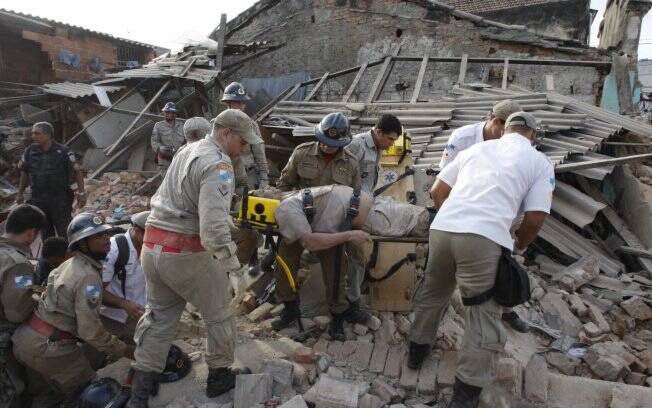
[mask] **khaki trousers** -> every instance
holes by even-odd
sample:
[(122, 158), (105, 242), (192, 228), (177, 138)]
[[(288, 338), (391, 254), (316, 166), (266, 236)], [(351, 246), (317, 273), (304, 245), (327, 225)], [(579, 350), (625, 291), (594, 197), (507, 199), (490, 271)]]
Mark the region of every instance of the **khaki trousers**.
[[(349, 305), (346, 296), (346, 276), (347, 268), (346, 255), (336, 260), (336, 248), (331, 248), (326, 250), (315, 252), (315, 254), (319, 259), (321, 266), (324, 284), (326, 288), (326, 298), (331, 312), (338, 314), (343, 312), (348, 309)], [(284, 259), (290, 269), (294, 279), (297, 280), (297, 272), (301, 266), (301, 255), (304, 249), (298, 241), (292, 244), (287, 244), (282, 240), (277, 253)], [(276, 294), (279, 301), (292, 301), (296, 299), (296, 294), (292, 291), (284, 271), (280, 267), (276, 267), (274, 274), (276, 281)], [(336, 270), (336, 266), (339, 261), (340, 269), (339, 287), (335, 295), (334, 289)]]
[(149, 372), (163, 372), (168, 351), (176, 333), (177, 324), (187, 302), (196, 307), (202, 315), (207, 331), (207, 348), (205, 356), (209, 368), (229, 367), (233, 362), (235, 346), (235, 327), (230, 304), (231, 299), (230, 286), (227, 273), (208, 252), (188, 253), (173, 253), (161, 252), (161, 246), (156, 246), (152, 249), (143, 246), (141, 261), (147, 284), (147, 296), (148, 302), (145, 313), (139, 321), (133, 338), (136, 344), (134, 369)]
[(81, 348), (75, 340), (64, 340), (51, 342), (43, 335), (35, 331), (25, 323), (17, 329), (12, 338), (14, 345), (13, 350), (16, 360), (26, 367), (36, 372), (54, 389), (65, 397), (70, 397), (80, 392), (90, 382), (95, 378), (96, 374)]
[(347, 252), (350, 261), (348, 271), (346, 293), (347, 298), (350, 303), (358, 302), (361, 296), (361, 287), (364, 281), (365, 273), (365, 264), (364, 255), (362, 250), (358, 245), (347, 244), (346, 247)]
[[(493, 241), (478, 235), (431, 230), (429, 240), (429, 256), (425, 276), (415, 295), (415, 320), (411, 329), (411, 341), (420, 344), (432, 344), (442, 317), (447, 308), (451, 296), (457, 285), (463, 297), (471, 297), (486, 291), (494, 285), (498, 262), (501, 254), (501, 247)], [(473, 306), (465, 306), (465, 331), (456, 374), (457, 378), (468, 384), (480, 387), (485, 387), (494, 381), (499, 354), (504, 350), (506, 335), (501, 321), (502, 307), (492, 299), (482, 304)]]

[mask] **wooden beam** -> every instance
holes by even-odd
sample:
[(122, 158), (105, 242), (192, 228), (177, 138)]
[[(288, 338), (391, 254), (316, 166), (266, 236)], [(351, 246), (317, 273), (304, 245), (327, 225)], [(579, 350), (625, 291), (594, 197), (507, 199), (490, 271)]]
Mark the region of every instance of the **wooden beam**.
[(255, 121), (259, 121), (263, 119), (271, 113), (273, 107), (280, 101), (285, 100), (293, 94), (302, 86), (299, 82), (293, 86), (287, 88), (282, 92), (275, 98), (258, 111), (254, 118)]
[(621, 157), (610, 159), (588, 161), (573, 163), (558, 165), (555, 169), (555, 173), (560, 173), (591, 168), (602, 167), (623, 164), (631, 161), (642, 160), (652, 158), (652, 153), (647, 153), (645, 154), (641, 154)]
[(370, 236), (371, 241), (383, 242), (406, 243), (427, 243), (429, 238), (425, 237), (400, 237), (378, 236)]
[(224, 46), (226, 31), (227, 19), (227, 15), (224, 13), (222, 13), (220, 19), (220, 25), (217, 33), (217, 37), (216, 41), (218, 42), (218, 46), (216, 55), (215, 66), (215, 70), (220, 71), (222, 70), (223, 60)]
[(392, 53), (392, 55), (388, 56), (383, 60), (383, 64), (380, 69), (367, 100), (367, 103), (371, 103), (379, 97), (392, 69), (393, 61), (392, 63), (393, 58), (399, 54), (402, 42), (397, 45)]
[(507, 89), (508, 83), (509, 62), (509, 58), (505, 58), (504, 61), (503, 73), (502, 84), (502, 89)]
[(313, 88), (311, 92), (304, 100), (305, 101), (309, 101), (314, 97), (315, 97), (320, 88), (328, 78), (329, 76), (329, 72), (326, 72), (317, 83)]
[(420, 92), (428, 63), (428, 55), (424, 55), (421, 64), (417, 78), (414, 87), (413, 94), (411, 98), (411, 103), (417, 103)]
[(130, 89), (121, 97), (114, 103), (99, 114), (92, 118), (87, 125), (84, 125), (83, 128), (74, 135), (67, 141), (64, 144), (68, 146), (78, 139), (89, 128), (102, 117), (110, 111), (117, 105), (135, 93), (135, 91), (148, 79), (146, 78)]
[(620, 252), (625, 254), (629, 254), (648, 259), (652, 259), (652, 252), (647, 250), (626, 246), (622, 246), (617, 250)]
[[(105, 151), (108, 156), (113, 155), (119, 147), (120, 143), (124, 140), (129, 133), (140, 120), (145, 112), (147, 112), (160, 97), (163, 93), (169, 86), (172, 82), (172, 79), (168, 79), (154, 96), (150, 100), (137, 116), (117, 140)], [(188, 63), (179, 76), (183, 78), (194, 63), (195, 59), (193, 57)]]
[(458, 84), (461, 85), (465, 83), (465, 79), (467, 70), (468, 60), (468, 54), (463, 54), (461, 59), (459, 75), (458, 80)]
[(351, 84), (342, 100), (342, 102), (348, 102), (356, 88), (366, 69), (368, 65), (368, 63), (364, 62), (360, 67), (354, 79)]

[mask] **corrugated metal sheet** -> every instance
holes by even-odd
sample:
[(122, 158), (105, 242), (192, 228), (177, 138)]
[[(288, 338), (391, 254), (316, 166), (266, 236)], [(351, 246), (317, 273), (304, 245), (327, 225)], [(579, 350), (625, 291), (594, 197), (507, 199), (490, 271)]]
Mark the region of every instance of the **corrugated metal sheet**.
[(553, 211), (580, 228), (582, 228), (593, 222), (598, 212), (607, 206), (594, 200), (589, 196), (581, 192), (572, 186), (557, 180), (553, 196), (552, 211)]
[(617, 276), (620, 272), (625, 270), (624, 265), (620, 262), (613, 259), (590, 241), (586, 239), (564, 224), (553, 217), (546, 217), (544, 224), (539, 233), (538, 237), (556, 248), (562, 253), (575, 260), (590, 254), (595, 254), (599, 259), (601, 272), (602, 271), (609, 276)]
[[(164, 78), (173, 77), (182, 78), (181, 73), (186, 66), (180, 65), (174, 65), (170, 66), (158, 65), (125, 70), (120, 72), (107, 74), (106, 77), (115, 78)], [(205, 83), (209, 82), (218, 76), (219, 72), (212, 69), (198, 68), (194, 67), (189, 69), (185, 76), (183, 78), (199, 82)]]
[[(84, 83), (66, 82), (59, 83), (53, 83), (45, 84), (39, 87), (46, 93), (73, 98), (77, 98), (91, 96), (95, 94), (95, 91), (93, 85)], [(101, 86), (107, 93), (115, 92), (123, 88), (120, 86)]]

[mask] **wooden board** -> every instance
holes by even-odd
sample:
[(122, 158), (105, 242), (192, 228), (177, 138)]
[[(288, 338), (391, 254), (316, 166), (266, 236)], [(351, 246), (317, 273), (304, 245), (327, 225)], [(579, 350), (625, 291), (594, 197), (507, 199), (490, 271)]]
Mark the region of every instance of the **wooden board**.
[[(369, 302), (372, 309), (380, 311), (388, 311), (403, 312), (412, 310), (412, 298), (416, 285), (416, 279), (415, 264), (408, 262), (397, 272), (391, 277), (386, 280), (369, 284)], [(372, 276), (378, 278), (384, 276), (391, 267), (409, 253), (415, 252), (416, 245), (412, 243), (379, 243), (378, 259), (375, 267), (371, 272)], [(398, 157), (388, 156), (381, 160), (382, 169), (376, 189), (382, 186), (390, 180), (404, 173), (406, 167), (414, 166), (409, 152), (401, 163), (397, 165)], [(414, 191), (414, 180), (411, 176), (403, 179), (386, 190), (382, 195), (394, 197), (398, 201), (406, 202), (408, 193)], [(368, 249), (371, 254), (371, 245)]]

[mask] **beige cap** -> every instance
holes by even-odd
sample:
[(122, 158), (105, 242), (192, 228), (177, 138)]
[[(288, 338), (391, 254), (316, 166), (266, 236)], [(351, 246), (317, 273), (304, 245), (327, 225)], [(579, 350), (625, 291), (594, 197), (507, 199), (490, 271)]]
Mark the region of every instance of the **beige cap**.
[(183, 127), (185, 139), (188, 140), (192, 133), (198, 131), (201, 133), (202, 137), (211, 132), (211, 125), (209, 121), (203, 117), (193, 117), (186, 120)]
[(131, 220), (132, 224), (142, 229), (145, 229), (145, 225), (147, 220), (150, 213), (150, 211), (145, 211), (138, 213), (134, 214), (131, 216)]
[(250, 144), (258, 144), (264, 142), (257, 134), (255, 128), (256, 124), (248, 115), (241, 111), (234, 109), (227, 109), (219, 114), (214, 120), (214, 127), (216, 124), (229, 129), (241, 136), (243, 140)]
[(524, 126), (531, 129), (537, 129), (537, 122), (535, 117), (531, 113), (523, 112), (517, 112), (510, 115), (506, 120), (505, 127), (512, 126)]
[(513, 113), (524, 111), (523, 110), (520, 104), (512, 100), (508, 99), (497, 103), (493, 106), (492, 113), (493, 116), (505, 120)]

